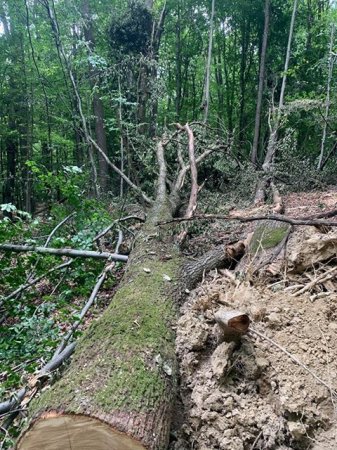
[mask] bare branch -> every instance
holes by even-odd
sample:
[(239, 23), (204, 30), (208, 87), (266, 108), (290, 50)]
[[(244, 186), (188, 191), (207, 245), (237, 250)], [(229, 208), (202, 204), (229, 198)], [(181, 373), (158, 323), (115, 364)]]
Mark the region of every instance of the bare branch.
[(271, 182), (270, 185), (272, 191), (273, 197), (274, 208), (273, 209), (273, 213), (282, 214), (284, 211), (284, 206), (281, 195), (273, 182)]
[(54, 272), (58, 270), (60, 270), (69, 266), (72, 264), (73, 260), (72, 259), (70, 260), (55, 267), (54, 267), (43, 274), (32, 280), (22, 285), (13, 292), (1, 300), (0, 305), (5, 301), (6, 301), (15, 297), (22, 292), (37, 283), (42, 279)]
[[(245, 217), (243, 216), (229, 216), (218, 214), (207, 214), (205, 215), (198, 215), (191, 218), (175, 218), (169, 221), (164, 222), (160, 222), (156, 225), (163, 225), (171, 223), (178, 222), (197, 220), (236, 220), (240, 222), (247, 222), (263, 220), (272, 220), (284, 222), (288, 223), (292, 225), (300, 225), (315, 226), (322, 225), (335, 227), (337, 226), (337, 222), (326, 220), (321, 219), (301, 218), (290, 218), (285, 216), (279, 215), (266, 215)], [(333, 215), (337, 215), (337, 213)]]
[(118, 233), (118, 238), (115, 249), (115, 253), (118, 253), (123, 240), (123, 234), (122, 230), (119, 230)]
[(194, 136), (190, 126), (186, 123), (185, 128), (188, 135), (189, 142), (188, 145), (189, 159), (191, 171), (191, 189), (189, 203), (186, 212), (185, 217), (187, 218), (192, 217), (195, 211), (197, 206), (198, 184), (197, 178), (198, 174), (197, 171), (197, 167), (195, 157), (194, 140)]
[(163, 141), (159, 140), (157, 144), (156, 151), (159, 168), (158, 184), (157, 191), (157, 199), (158, 201), (162, 201), (165, 199), (166, 195), (166, 187), (167, 169), (164, 152), (164, 148)]
[(100, 252), (85, 250), (80, 250), (64, 248), (62, 249), (49, 248), (34, 246), (30, 246), (11, 244), (2, 244), (0, 247), (0, 251), (25, 252), (34, 252), (38, 253), (55, 255), (59, 256), (80, 257), (86, 258), (107, 259), (118, 261), (126, 262), (128, 259), (128, 256), (105, 252)]
[(140, 217), (136, 216), (126, 216), (126, 217), (118, 219), (113, 222), (101, 232), (93, 239), (93, 243), (97, 241), (110, 231), (114, 226), (117, 223), (125, 221), (135, 219), (133, 220), (138, 220), (142, 222), (144, 222), (144, 219)]
[(60, 345), (54, 354), (53, 359), (63, 351), (67, 343), (82, 321), (82, 320), (92, 305), (97, 296), (98, 292), (106, 278), (108, 272), (113, 268), (115, 264), (113, 263), (107, 266), (102, 272), (99, 277), (96, 283), (88, 300), (82, 309), (79, 318), (71, 327), (67, 334), (62, 341)]
[(337, 396), (337, 392), (330, 388), (332, 387), (328, 385), (328, 384), (314, 373), (310, 368), (305, 365), (296, 357), (290, 353), (283, 347), (277, 343), (273, 340), (269, 338), (255, 329), (250, 328), (249, 332), (250, 334), (254, 334), (263, 339), (267, 341), (267, 342), (275, 347), (286, 355), (294, 362), (304, 369), (304, 370), (312, 375), (316, 380), (327, 388), (332, 395)]
[(149, 205), (152, 205), (153, 203), (152, 199), (151, 199), (137, 186), (127, 177), (124, 172), (123, 172), (114, 164), (112, 162), (101, 148), (90, 135), (88, 138), (91, 143), (94, 147), (102, 156), (107, 163), (117, 174), (121, 176), (124, 180), (136, 193), (142, 197), (145, 202)]
[(55, 227), (51, 232), (48, 237), (44, 245), (44, 247), (48, 247), (49, 244), (52, 238), (59, 228), (77, 213), (74, 212), (72, 213), (66, 217), (59, 223), (55, 226)]

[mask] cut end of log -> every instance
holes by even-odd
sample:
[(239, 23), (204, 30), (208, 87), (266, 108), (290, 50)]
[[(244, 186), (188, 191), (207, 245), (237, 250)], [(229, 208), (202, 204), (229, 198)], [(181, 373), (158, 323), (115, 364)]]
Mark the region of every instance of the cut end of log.
[(221, 309), (215, 314), (215, 318), (225, 335), (227, 337), (237, 337), (247, 332), (250, 324), (250, 320), (248, 315), (239, 311), (235, 310), (229, 310)]
[(62, 415), (53, 412), (49, 412), (34, 423), (31, 428), (23, 434), (17, 445), (17, 450), (112, 450), (146, 450), (146, 448), (137, 441), (129, 436), (116, 430), (104, 423), (96, 419), (81, 415)]

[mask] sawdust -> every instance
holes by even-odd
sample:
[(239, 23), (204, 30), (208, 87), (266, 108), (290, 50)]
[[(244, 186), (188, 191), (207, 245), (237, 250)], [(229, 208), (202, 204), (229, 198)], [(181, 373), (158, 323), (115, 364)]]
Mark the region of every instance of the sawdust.
[(332, 293), (327, 297), (311, 301), (308, 293), (295, 298), (284, 291), (275, 291), (262, 285), (254, 287), (247, 283), (235, 286), (228, 279), (215, 272), (209, 275), (205, 283), (196, 289), (182, 308), (182, 314), (177, 327), (177, 352), (180, 363), (181, 377), (181, 400), (185, 414), (178, 425), (171, 448), (175, 450), (210, 450), (214, 449), (233, 450), (268, 449), (272, 450), (301, 449), (337, 449), (337, 432), (336, 411), (337, 401), (330, 391), (282, 352), (263, 339), (250, 334), (243, 337), (240, 344), (221, 342), (221, 333), (214, 320), (214, 314), (219, 308), (238, 309), (249, 314), (253, 322), (252, 327), (261, 332), (285, 348), (313, 371), (330, 386), (337, 389), (337, 313), (336, 308), (337, 294)]

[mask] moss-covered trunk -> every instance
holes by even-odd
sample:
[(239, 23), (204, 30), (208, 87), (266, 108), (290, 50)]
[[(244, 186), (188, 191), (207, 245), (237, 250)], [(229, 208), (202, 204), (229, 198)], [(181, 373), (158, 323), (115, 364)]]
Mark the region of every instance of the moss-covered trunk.
[[(176, 375), (175, 341), (172, 326), (176, 319), (181, 261), (179, 253), (168, 232), (160, 231), (155, 225), (155, 221), (166, 219), (170, 216), (169, 208), (161, 206), (153, 209), (146, 224), (138, 235), (122, 284), (108, 308), (100, 318), (92, 324), (79, 341), (69, 368), (59, 381), (49, 390), (43, 393), (32, 405), (30, 425), (18, 441), (17, 449), (115, 449), (119, 450), (136, 448), (165, 449), (168, 443), (170, 425), (175, 394)], [(91, 444), (94, 435), (95, 445)]]
[(236, 269), (239, 271), (245, 272), (252, 275), (265, 269), (273, 262), (283, 256), (282, 250), (283, 251), (290, 232), (291, 232), (291, 227), (289, 224), (278, 221), (266, 220), (258, 223), (255, 228), (250, 240), (247, 250), (244, 257), (240, 262)]

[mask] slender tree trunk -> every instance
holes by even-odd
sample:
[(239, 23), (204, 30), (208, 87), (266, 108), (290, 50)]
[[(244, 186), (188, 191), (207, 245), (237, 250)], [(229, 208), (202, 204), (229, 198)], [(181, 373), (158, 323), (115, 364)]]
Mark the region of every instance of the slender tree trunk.
[(203, 105), (204, 111), (204, 122), (206, 123), (208, 119), (209, 110), (210, 96), (210, 80), (211, 70), (212, 52), (213, 34), (214, 22), (215, 0), (212, 0), (209, 35), (208, 50), (207, 60), (206, 67), (206, 74), (205, 78), (204, 95)]
[(252, 151), (251, 156), (251, 160), (253, 164), (257, 164), (257, 158), (259, 137), (261, 118), (262, 102), (264, 85), (265, 73), (265, 65), (267, 45), (269, 29), (270, 9), (270, 0), (265, 0), (264, 15), (264, 27), (261, 54), (260, 62), (259, 79), (257, 101), (255, 119), (254, 135)]
[[(82, 102), (73, 71), (71, 67), (62, 42), (59, 27), (55, 13), (55, 9), (54, 0), (43, 0), (43, 3), (46, 9), (57, 51), (58, 52), (61, 64), (64, 63), (69, 77), (72, 88), (72, 91), (75, 98), (76, 110), (80, 117), (81, 125), (84, 138), (88, 147), (89, 158), (91, 166), (93, 179), (93, 187), (95, 195), (98, 196), (98, 186), (97, 173), (91, 140), (91, 137), (88, 128), (87, 121), (83, 113)], [(67, 80), (66, 85), (68, 86)]]
[(322, 139), (321, 142), (321, 147), (319, 159), (317, 169), (320, 170), (322, 169), (323, 158), (324, 154), (325, 144), (326, 139), (327, 127), (329, 117), (330, 101), (330, 95), (331, 85), (333, 70), (335, 56), (333, 54), (334, 37), (335, 31), (335, 24), (332, 24), (331, 27), (330, 41), (329, 45), (328, 64), (328, 75), (327, 84), (326, 99), (324, 119)]
[(278, 108), (275, 114), (274, 110), (273, 113), (274, 117), (273, 120), (272, 129), (270, 135), (267, 151), (264, 162), (262, 167), (265, 172), (270, 171), (275, 154), (278, 138), (278, 133), (281, 122), (282, 114), (282, 110), (284, 103), (284, 97), (286, 85), (287, 73), (288, 70), (291, 52), (291, 47), (293, 35), (295, 20), (297, 10), (298, 0), (294, 0), (291, 20), (288, 38), (288, 41), (286, 55), (282, 81), (281, 91), (280, 95)]
[[(13, 56), (12, 66), (11, 67), (8, 75), (7, 114), (7, 125), (8, 131), (4, 136), (6, 159), (6, 179), (4, 183), (3, 194), (3, 203), (16, 203), (17, 198), (16, 193), (16, 186), (17, 164), (19, 149), (18, 143), (19, 143), (18, 123), (20, 115), (19, 105), (23, 100), (19, 96), (21, 92), (16, 84), (18, 80), (15, 71), (16, 68), (19, 63), (17, 51)], [(8, 46), (13, 49), (19, 47), (19, 41), (15, 23), (13, 19), (9, 27), (9, 25), (3, 4), (0, 2), (0, 16), (4, 29), (6, 41)]]
[(6, 155), (7, 161), (6, 176), (6, 180), (4, 185), (3, 202), (6, 203), (15, 203), (15, 182), (16, 176), (17, 158), (18, 146), (17, 148), (16, 127), (16, 123), (14, 119), (14, 108), (10, 107), (9, 113), (8, 126), (9, 133), (5, 140)]
[[(118, 115), (118, 119), (120, 134), (120, 168), (121, 172), (124, 172), (124, 138), (123, 133), (124, 133), (123, 129), (122, 112), (122, 97), (121, 86), (120, 77), (118, 74), (118, 88), (119, 96)], [(120, 198), (123, 198), (124, 192), (124, 181), (122, 177), (120, 177)]]
[(218, 42), (217, 49), (217, 54), (214, 59), (215, 61), (215, 72), (217, 85), (218, 105), (218, 119), (219, 123), (223, 121), (224, 119), (224, 83), (222, 69), (221, 51), (221, 47)]
[(176, 29), (175, 27), (176, 33), (175, 56), (175, 69), (176, 75), (175, 79), (176, 85), (176, 93), (175, 102), (176, 118), (178, 122), (180, 119), (181, 104), (182, 86), (182, 76), (181, 45), (181, 7), (180, 0), (178, 0), (177, 11), (178, 17), (177, 15)]
[[(103, 103), (94, 85), (99, 84), (99, 77), (96, 69), (89, 62), (89, 76), (91, 88), (94, 90), (93, 97), (93, 109), (95, 120), (95, 126), (96, 142), (107, 155), (107, 145), (106, 134), (104, 124), (104, 110)], [(91, 14), (89, 0), (84, 0), (82, 4), (82, 13), (85, 21), (84, 30), (84, 34), (89, 50), (89, 54), (93, 54), (95, 50), (95, 42), (93, 28), (92, 16)], [(98, 159), (98, 183), (102, 193), (106, 193), (108, 189), (108, 183), (109, 179), (108, 172), (108, 166), (103, 157), (99, 154)]]
[(31, 32), (31, 26), (30, 15), (29, 11), (28, 0), (25, 0), (26, 18), (26, 26), (27, 32), (33, 63), (35, 67), (43, 94), (45, 107), (47, 126), (47, 147), (42, 155), (45, 162), (48, 170), (51, 170), (53, 165), (52, 143), (51, 136), (51, 120), (49, 104), (49, 100), (46, 89), (44, 80), (41, 74), (36, 55)]

